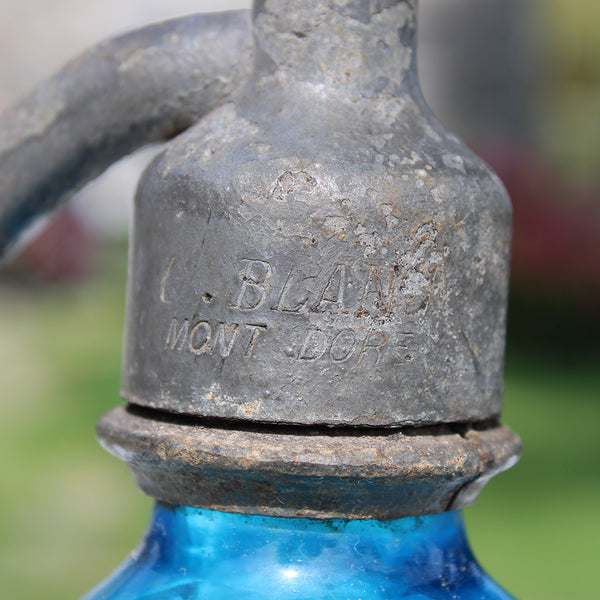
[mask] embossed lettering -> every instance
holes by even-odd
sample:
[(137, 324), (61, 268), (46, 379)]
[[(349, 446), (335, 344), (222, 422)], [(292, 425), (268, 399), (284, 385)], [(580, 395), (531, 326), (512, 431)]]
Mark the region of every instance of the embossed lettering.
[(232, 307), (239, 310), (248, 311), (258, 308), (264, 303), (269, 288), (272, 271), (271, 265), (267, 262), (262, 260), (247, 259), (243, 259), (245, 266), (239, 276), (242, 284), (236, 300)]
[(313, 361), (317, 360), (323, 356), (327, 350), (328, 340), (324, 332), (318, 329), (311, 329), (305, 338), (301, 349), (298, 355), (298, 360)]
[[(374, 364), (378, 364), (384, 347), (387, 343), (387, 337), (384, 332), (372, 329), (366, 330), (345, 328), (340, 331), (324, 331), (318, 328), (313, 328), (308, 331), (298, 352), (293, 357), (299, 361), (314, 362), (320, 360), (330, 360), (334, 363), (340, 363), (348, 361), (353, 355), (359, 364), (364, 357), (374, 359)], [(410, 332), (403, 335), (412, 335)], [(362, 344), (359, 342), (363, 339)], [(360, 348), (358, 352), (355, 351)]]
[(210, 344), (212, 332), (212, 329), (209, 323), (205, 321), (199, 321), (193, 328), (190, 333), (188, 345), (191, 352), (198, 355), (209, 353), (213, 350)]
[(334, 312), (344, 312), (344, 295), (346, 283), (346, 266), (342, 264), (338, 264), (335, 268), (328, 280), (320, 296), (318, 301), (312, 309), (316, 312), (323, 312), (330, 309)]
[[(368, 275), (364, 286), (360, 304), (358, 311), (359, 315), (368, 315), (380, 310), (384, 303), (384, 297), (381, 287), (381, 283), (378, 270), (376, 266), (370, 266)], [(376, 310), (368, 311), (368, 303), (371, 303)]]
[(379, 273), (377, 266), (371, 265), (369, 268), (369, 272), (364, 286), (358, 311), (356, 316), (374, 315), (379, 314), (383, 316), (389, 313), (397, 277), (398, 267), (396, 266), (391, 267), (391, 277), (388, 289), (387, 300), (384, 294)]
[(250, 340), (245, 350), (244, 355), (248, 357), (251, 356), (259, 336), (261, 331), (265, 331), (268, 327), (266, 325), (254, 324), (247, 324), (244, 326), (252, 331), (251, 335)]
[[(294, 313), (305, 312), (308, 303), (310, 299), (309, 293), (305, 291), (304, 294), (300, 294), (300, 299), (296, 300), (293, 305), (288, 298), (295, 283), (293, 273), (289, 274), (283, 287), (276, 306), (272, 309), (282, 312), (290, 312)], [(312, 277), (307, 277), (302, 280), (302, 283), (316, 278)]]
[(332, 343), (329, 351), (331, 358), (334, 362), (344, 362), (349, 358), (354, 350), (356, 343), (356, 336), (353, 330), (349, 328), (346, 328), (339, 332), (335, 337)]
[(166, 340), (165, 348), (173, 350), (182, 350), (188, 335), (189, 329), (189, 321), (184, 318), (180, 324), (179, 319), (173, 317), (170, 324)]
[[(197, 356), (203, 355), (212, 356), (217, 354), (224, 359), (230, 356), (235, 349), (239, 338), (247, 338), (241, 340), (244, 356), (251, 356), (261, 333), (267, 330), (267, 325), (261, 324), (246, 324), (242, 326), (238, 323), (230, 323), (220, 322), (213, 324), (205, 320), (200, 321), (190, 328), (190, 322), (187, 318), (182, 320), (174, 317), (170, 323), (165, 345), (166, 349), (180, 351), (186, 349)], [(249, 333), (244, 335), (246, 329)]]
[[(324, 361), (334, 364), (351, 360), (356, 364), (366, 361), (376, 365), (380, 363), (388, 344), (395, 355), (400, 351), (412, 360), (417, 345), (400, 336), (412, 336), (413, 332), (398, 332), (399, 327), (411, 329), (418, 324), (414, 316), (422, 313), (438, 299), (432, 282), (439, 271), (443, 273), (445, 250), (437, 247), (435, 226), (427, 223), (415, 233), (416, 239), (406, 238), (404, 252), (394, 255), (395, 266), (383, 260), (378, 264), (350, 263), (350, 256), (339, 256), (340, 262), (319, 264), (310, 259), (305, 265), (298, 254), (295, 269), (281, 273), (266, 260), (241, 258), (237, 288), (226, 290), (230, 304), (222, 304), (223, 290), (210, 288), (210, 293), (197, 285), (189, 310), (194, 317), (187, 319), (173, 317), (169, 323), (164, 349), (222, 358), (247, 357), (263, 351), (270, 355), (279, 352), (290, 359), (307, 362)], [(168, 305), (175, 273), (182, 282), (181, 267), (174, 255), (165, 267), (160, 284), (160, 301)], [(261, 337), (268, 326), (256, 323), (261, 307), (281, 314), (273, 315), (275, 326), (281, 329), (268, 336)], [(222, 320), (233, 314), (236, 324)]]
[(171, 303), (166, 296), (167, 284), (171, 271), (176, 260), (178, 256), (173, 256), (170, 261), (166, 269), (162, 279), (161, 284), (160, 299), (162, 303), (167, 304)]
[(369, 356), (374, 353), (376, 357), (375, 360), (375, 364), (379, 363), (381, 349), (387, 344), (387, 337), (384, 332), (372, 330), (369, 330), (361, 349), (358, 359), (358, 363), (362, 362), (363, 357)]
[(215, 338), (215, 344), (219, 349), (219, 353), (222, 358), (228, 357), (235, 343), (238, 333), (238, 324), (234, 323), (230, 325), (221, 322), (219, 324)]

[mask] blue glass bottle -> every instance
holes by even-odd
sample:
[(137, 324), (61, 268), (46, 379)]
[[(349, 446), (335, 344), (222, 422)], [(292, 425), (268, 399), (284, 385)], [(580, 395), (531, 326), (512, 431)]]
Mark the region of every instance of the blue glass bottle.
[(498, 587), (475, 561), (468, 544), (460, 511), (386, 521), (366, 520), (324, 520), (272, 517), (229, 513), (157, 503), (149, 528), (140, 545), (115, 573), (83, 599), (90, 600), (229, 600), (240, 598), (247, 600), (279, 599), (316, 600), (322, 599), (349, 600), (398, 599), (423, 600), (511, 600), (511, 596)]

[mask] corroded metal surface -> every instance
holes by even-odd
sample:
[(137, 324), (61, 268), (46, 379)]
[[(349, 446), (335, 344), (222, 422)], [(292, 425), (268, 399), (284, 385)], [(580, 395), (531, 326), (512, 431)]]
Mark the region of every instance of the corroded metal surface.
[(511, 213), (504, 187), (488, 167), (441, 127), (423, 103), (414, 71), (414, 9), (405, 1), (385, 3), (363, 15), (367, 2), (326, 3), (270, 0), (261, 4), (255, 17), (257, 67), (252, 79), (234, 98), (174, 140), (154, 162), (140, 184), (134, 224), (122, 393), (132, 403), (180, 413), (277, 423), (386, 426), (478, 421), (500, 414)]
[(195, 122), (198, 118), (220, 104), (245, 78), (252, 63), (252, 46), (248, 11), (209, 15), (194, 15), (150, 26), (103, 43), (84, 54), (37, 88), (13, 108), (0, 115), (0, 253), (6, 252), (23, 228), (38, 216), (50, 210), (117, 160), (145, 144), (169, 139)]
[(198, 425), (175, 420), (165, 413), (162, 419), (153, 412), (116, 408), (98, 422), (98, 434), (107, 450), (128, 464), (141, 490), (163, 501), (228, 511), (284, 516), (302, 516), (314, 518), (369, 518), (386, 519), (445, 511), (462, 506), (462, 489), (472, 490), (480, 481), (511, 466), (520, 450), (519, 440), (508, 428), (494, 425), (478, 430), (468, 426), (455, 429), (443, 426), (422, 431), (390, 430), (375, 435), (346, 429), (303, 432), (307, 428), (253, 429)]
[[(254, 50), (245, 16), (194, 17), (115, 42), (67, 70), (25, 105), (23, 118), (10, 127), (0, 170), (5, 197), (0, 206), (0, 241), (5, 245), (30, 217), (53, 206), (65, 192), (89, 178), (126, 148), (190, 127), (170, 142), (147, 170), (138, 189), (131, 247), (122, 391), (131, 406), (112, 411), (99, 422), (99, 435), (105, 447), (128, 463), (142, 490), (164, 501), (235, 511), (291, 516), (363, 518), (388, 518), (454, 509), (473, 501), (485, 481), (517, 460), (520, 441), (499, 424), (511, 221), (510, 203), (499, 179), (455, 137), (444, 130), (423, 103), (416, 74), (414, 1), (408, 0), (256, 0), (253, 13)], [(81, 71), (101, 55), (109, 62), (101, 82), (121, 82), (120, 94), (133, 114), (111, 113), (105, 95), (93, 104), (94, 74)], [(75, 89), (82, 76), (83, 91), (71, 93), (71, 117), (49, 103), (46, 124), (43, 97), (54, 89)], [(10, 169), (57, 147), (55, 156), (22, 178)]]

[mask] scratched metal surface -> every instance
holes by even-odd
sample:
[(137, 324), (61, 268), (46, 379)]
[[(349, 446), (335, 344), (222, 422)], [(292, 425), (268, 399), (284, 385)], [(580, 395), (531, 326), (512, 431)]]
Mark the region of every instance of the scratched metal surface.
[(149, 26), (100, 44), (69, 63), (54, 76), (41, 83), (18, 103), (0, 115), (0, 253), (4, 253), (13, 246), (21, 231), (43, 214), (53, 209), (89, 181), (95, 178), (114, 162), (145, 144), (169, 139), (192, 124), (201, 116), (220, 104), (246, 76), (252, 56), (248, 11), (208, 15), (193, 15)]
[[(187, 18), (138, 32), (99, 47), (73, 63), (4, 117), (0, 142), (0, 241), (6, 249), (26, 222), (54, 205), (121, 155), (150, 140), (175, 136), (148, 168), (139, 185), (131, 244), (122, 393), (131, 406), (110, 412), (98, 425), (104, 447), (127, 462), (142, 490), (164, 501), (246, 512), (317, 517), (388, 518), (441, 511), (469, 504), (489, 477), (514, 464), (521, 448), (517, 437), (500, 423), (511, 209), (500, 180), (454, 136), (441, 127), (423, 101), (416, 74), (415, 7), (411, 0), (338, 0), (334, 4), (301, 0), (255, 1), (252, 37), (247, 13)], [(30, 163), (27, 172), (13, 168)]]
[(502, 184), (483, 163), (440, 126), (423, 102), (413, 68), (415, 15), (407, 2), (390, 3), (380, 10), (368, 12), (369, 3), (338, 3), (335, 7), (272, 0), (263, 5), (255, 21), (258, 63), (253, 78), (237, 95), (170, 143), (148, 170), (137, 193), (122, 394), (135, 404), (187, 414), (271, 422), (384, 426), (478, 421), (500, 414), (511, 212)]
[(115, 408), (100, 419), (97, 429), (104, 447), (128, 465), (140, 489), (151, 496), (165, 502), (227, 511), (289, 517), (298, 516), (313, 518), (391, 519), (411, 515), (428, 514), (461, 508), (473, 502), (486, 482), (494, 475), (514, 465), (520, 452), (520, 442), (511, 430), (493, 423), (482, 426), (438, 426), (430, 428), (391, 429), (367, 432), (350, 428), (324, 429), (272, 427), (241, 427), (237, 424), (200, 423), (191, 419), (130, 408)]

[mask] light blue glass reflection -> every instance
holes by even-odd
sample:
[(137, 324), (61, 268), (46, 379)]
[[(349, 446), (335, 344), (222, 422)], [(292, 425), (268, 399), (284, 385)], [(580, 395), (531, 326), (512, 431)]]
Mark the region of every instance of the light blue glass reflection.
[(357, 521), (293, 519), (234, 514), (180, 506), (170, 506), (158, 503), (146, 536), (138, 548), (122, 566), (83, 600), (257, 600), (261, 599), (344, 600), (398, 599), (415, 600), (514, 600), (491, 580), (476, 563), (466, 541), (460, 512), (385, 521)]

